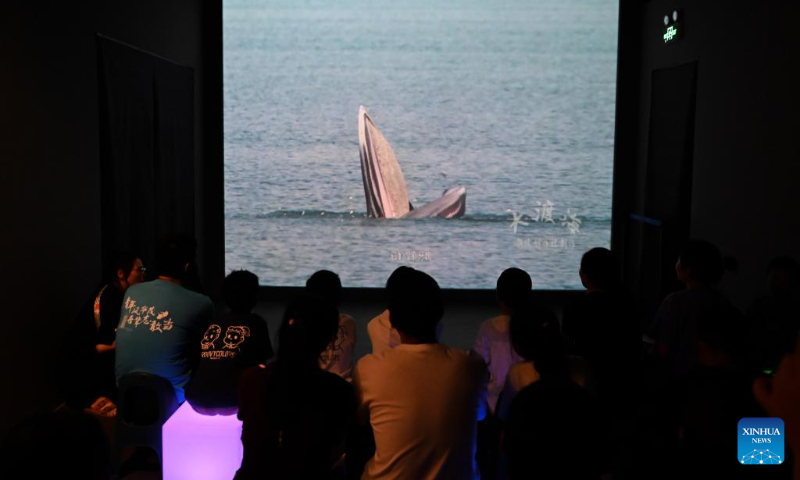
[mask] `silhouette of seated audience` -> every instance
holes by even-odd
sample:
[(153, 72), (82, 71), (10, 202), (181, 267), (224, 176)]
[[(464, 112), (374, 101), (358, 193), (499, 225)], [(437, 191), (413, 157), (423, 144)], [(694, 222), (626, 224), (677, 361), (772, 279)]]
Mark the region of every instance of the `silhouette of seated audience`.
[[(336, 374), (350, 382), (352, 378), (354, 360), (353, 356), (356, 342), (355, 321), (349, 314), (340, 313), (337, 334), (320, 357), (320, 367), (325, 370)], [(325, 300), (339, 309), (342, 298), (342, 286), (340, 278), (336, 273), (326, 270), (321, 270), (314, 273), (306, 282), (306, 293)]]
[(270, 478), (333, 478), (344, 464), (345, 434), (356, 408), (353, 387), (339, 376), (322, 370), (319, 366), (319, 357), (337, 333), (339, 316), (335, 307), (325, 300), (304, 295), (288, 304), (280, 327), (277, 359), (264, 367), (255, 367), (248, 370), (242, 376), (238, 417), (242, 422), (243, 459), (235, 480)]
[[(388, 308), (369, 321), (367, 325), (367, 330), (371, 345), (373, 354), (377, 354), (388, 348), (393, 348), (400, 344), (400, 335), (391, 323)], [(403, 292), (398, 289), (403, 283), (403, 278), (415, 269), (407, 266), (401, 266), (394, 270), (387, 280), (384, 291), (386, 295), (386, 299), (387, 305), (395, 301), (394, 298), (398, 296), (402, 297)], [(441, 338), (442, 329), (442, 325), (440, 322), (437, 326), (436, 336), (437, 340)]]
[(358, 420), (363, 425), (370, 424), (375, 440), (375, 454), (366, 462), (361, 479), (375, 478), (420, 479), (448, 478), (470, 479), (479, 477), (475, 459), (477, 422), (485, 416), (486, 389), (488, 374), (484, 361), (476, 354), (455, 349), (439, 344), (436, 337), (437, 327), (444, 313), (440, 290), (435, 280), (423, 272), (411, 269), (398, 280), (397, 295), (391, 295), (388, 311), (392, 326), (397, 330), (401, 343), (393, 348), (367, 355), (358, 362), (354, 378), (359, 403)]
[[(769, 295), (755, 301), (745, 318), (715, 287), (723, 272), (720, 252), (712, 243), (691, 239), (679, 256), (675, 275), (687, 287), (664, 298), (651, 327), (659, 363), (654, 384), (640, 384), (641, 334), (635, 306), (620, 282), (620, 267), (610, 250), (596, 247), (583, 254), (579, 274), (587, 292), (564, 309), (563, 338), (556, 315), (532, 301), (530, 275), (517, 268), (506, 269), (497, 281), (497, 296), (502, 314), (482, 323), (472, 353), (438, 344), (444, 310), (439, 286), (431, 276), (407, 266), (396, 269), (386, 283), (387, 309), (368, 324), (373, 350), (354, 365), (355, 321), (338, 310), (343, 291), (337, 274), (323, 269), (308, 278), (305, 295), (289, 303), (281, 320), (277, 360), (265, 365), (273, 353), (265, 320), (252, 312), (257, 300), (258, 278), (248, 271), (231, 272), (223, 283), (223, 297), (231, 312), (214, 317), (210, 299), (189, 289), (198, 287), (192, 239), (176, 236), (159, 250), (159, 279), (144, 283), (141, 259), (121, 256), (107, 285), (97, 290), (71, 332), (77, 354), (63, 363), (68, 368), (84, 365), (87, 375), (66, 389), (71, 406), (83, 406), (96, 395), (114, 391), (96, 383), (104, 359), (116, 357), (117, 376), (141, 370), (168, 379), (180, 401), (189, 373), (194, 373), (184, 392), (192, 408), (206, 415), (239, 413), (243, 457), (235, 479), (266, 478), (479, 478), (476, 459), (484, 458), (484, 478), (597, 479), (613, 471), (613, 478), (788, 478), (792, 465), (795, 480), (800, 480), (800, 402), (800, 265), (790, 257), (773, 258), (768, 267)], [(12, 478), (109, 478), (109, 448), (96, 419), (69, 411), (35, 417), (12, 429), (2, 445), (3, 475)], [(784, 468), (749, 469), (733, 462), (732, 431), (742, 417), (781, 417), (789, 449)], [(494, 409), (501, 433), (476, 442), (479, 423)], [(629, 440), (640, 439), (630, 470), (619, 470), (615, 451), (634, 450)], [(773, 379), (761, 372), (777, 368)]]
[(102, 410), (96, 408), (96, 413), (106, 415), (115, 413), (116, 391), (116, 380), (114, 372), (116, 341), (116, 329), (120, 321), (120, 310), (122, 306), (124, 294), (128, 287), (144, 281), (146, 269), (138, 255), (123, 250), (111, 254), (110, 266), (102, 286), (95, 290), (78, 314), (61, 345), (60, 361), (56, 368), (56, 373), (60, 389), (68, 406), (80, 409), (103, 405)]
[(729, 304), (727, 299), (714, 287), (723, 275), (722, 257), (717, 247), (709, 242), (701, 240), (690, 240), (680, 254), (676, 267), (677, 279), (685, 285), (686, 289), (669, 294), (662, 302), (656, 314), (652, 329), (651, 337), (656, 340), (656, 354), (666, 375), (681, 375), (692, 369), (696, 364), (695, 340), (698, 317), (704, 312), (717, 306)]
[(548, 309), (530, 303), (523, 308), (519, 308), (511, 318), (510, 325), (510, 340), (515, 351), (524, 360), (511, 366), (508, 371), (503, 390), (499, 398), (496, 415), (499, 419), (505, 421), (512, 401), (521, 390), (540, 379), (542, 369), (550, 368), (554, 375), (569, 375), (568, 369), (576, 362), (569, 363), (564, 354), (563, 341), (559, 333), (559, 326), (557, 317)]
[(124, 374), (140, 372), (158, 376), (172, 382), (179, 404), (185, 400), (184, 390), (199, 357), (198, 351), (200, 346), (198, 341), (214, 316), (214, 309), (210, 298), (186, 288), (191, 282), (197, 244), (193, 238), (179, 234), (162, 243), (157, 252), (158, 277), (152, 281), (140, 283), (129, 288), (126, 292), (117, 333), (116, 371), (117, 382)]
[(735, 308), (728, 305), (715, 305), (697, 313), (694, 340), (696, 356), (695, 366), (683, 376), (676, 378), (657, 396), (660, 400), (658, 414), (665, 423), (661, 431), (664, 447), (659, 455), (664, 459), (670, 459), (666, 467), (672, 474), (687, 478), (785, 478), (786, 470), (773, 470), (755, 473), (750, 469), (744, 468), (732, 459), (735, 446), (731, 433), (742, 418), (767, 416), (754, 399), (751, 386), (755, 378), (754, 371), (747, 369), (747, 334), (745, 317)]
[(490, 374), (487, 397), (490, 410), (494, 414), (498, 398), (503, 389), (509, 368), (514, 364), (524, 360), (512, 347), (509, 335), (510, 318), (515, 312), (528, 305), (531, 296), (532, 282), (528, 273), (518, 268), (510, 268), (503, 271), (498, 278), (496, 288), (496, 296), (502, 314), (483, 322), (479, 328), (474, 348), (475, 352), (482, 356), (486, 363)]
[(495, 415), (498, 399), (504, 387), (509, 368), (514, 364), (525, 360), (513, 349), (509, 334), (510, 319), (514, 312), (528, 305), (531, 296), (532, 282), (529, 274), (523, 270), (511, 267), (503, 271), (496, 281), (496, 299), (500, 310), (500, 314), (481, 323), (474, 345), (475, 352), (482, 356), (487, 365), (490, 374), (487, 395), (489, 414), (478, 426), (478, 461), (482, 479), (487, 480), (495, 478), (499, 456), (498, 448), (501, 425)]
[[(512, 341), (520, 345), (523, 355), (531, 358), (535, 368), (529, 372), (529, 378), (537, 378), (514, 395), (507, 412), (503, 448), (507, 461), (507, 479), (598, 479), (603, 471), (598, 411), (594, 400), (588, 390), (571, 381), (569, 371), (557, 325), (553, 327), (549, 321), (538, 323), (519, 321), (519, 317), (512, 317)], [(533, 328), (524, 329), (531, 339), (527, 342), (517, 341), (519, 329), (514, 324), (523, 325), (534, 324)], [(506, 385), (512, 384), (513, 366)], [(501, 404), (506, 401), (506, 389), (501, 396)]]
[(235, 414), (238, 408), (238, 387), (240, 374), (245, 370), (259, 364), (266, 364), (267, 360), (273, 356), (273, 351), (266, 322), (263, 318), (251, 312), (257, 303), (259, 283), (257, 275), (245, 270), (239, 270), (230, 273), (223, 281), (222, 290), (223, 298), (230, 311), (217, 317), (208, 325), (201, 339), (197, 340), (199, 344), (199, 358), (191, 379), (186, 388), (186, 398), (194, 410), (201, 414), (212, 415), (216, 414), (229, 415)]
[(582, 255), (579, 274), (586, 293), (564, 309), (562, 330), (568, 344), (568, 353), (582, 357), (588, 362), (591, 368), (594, 389), (601, 409), (606, 414), (614, 417), (633, 416), (641, 370), (642, 347), (640, 321), (632, 299), (624, 292), (621, 282), (619, 264), (610, 250), (603, 248), (593, 248)]

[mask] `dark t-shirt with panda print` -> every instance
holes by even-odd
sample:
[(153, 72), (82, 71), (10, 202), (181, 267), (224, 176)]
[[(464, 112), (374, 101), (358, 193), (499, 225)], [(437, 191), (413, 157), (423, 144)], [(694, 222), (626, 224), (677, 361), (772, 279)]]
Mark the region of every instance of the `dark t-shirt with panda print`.
[(266, 322), (263, 318), (255, 314), (231, 312), (218, 317), (207, 327), (200, 342), (200, 357), (191, 380), (186, 388), (186, 397), (192, 406), (207, 409), (232, 408), (238, 405), (237, 389), (239, 376), (241, 372), (253, 366), (266, 363), (273, 355), (273, 351)]

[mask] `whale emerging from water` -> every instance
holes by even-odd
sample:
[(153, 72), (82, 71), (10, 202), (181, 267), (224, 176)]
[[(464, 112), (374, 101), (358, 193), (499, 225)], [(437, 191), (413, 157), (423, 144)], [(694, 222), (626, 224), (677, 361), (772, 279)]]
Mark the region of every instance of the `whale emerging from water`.
[(364, 185), (368, 216), (375, 218), (430, 218), (434, 217), (451, 218), (464, 216), (466, 206), (466, 188), (462, 186), (451, 187), (445, 191), (441, 197), (418, 208), (414, 208), (409, 201), (407, 186), (404, 177), (390, 145), (368, 115), (364, 106), (360, 106), (358, 117), (359, 139), (362, 176)]

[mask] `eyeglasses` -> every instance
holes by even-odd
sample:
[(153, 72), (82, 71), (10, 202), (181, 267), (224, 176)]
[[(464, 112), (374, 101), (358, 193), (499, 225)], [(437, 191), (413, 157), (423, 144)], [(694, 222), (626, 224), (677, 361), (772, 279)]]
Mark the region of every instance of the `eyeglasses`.
[(146, 267), (142, 266), (135, 269), (137, 271), (144, 274), (147, 270)]

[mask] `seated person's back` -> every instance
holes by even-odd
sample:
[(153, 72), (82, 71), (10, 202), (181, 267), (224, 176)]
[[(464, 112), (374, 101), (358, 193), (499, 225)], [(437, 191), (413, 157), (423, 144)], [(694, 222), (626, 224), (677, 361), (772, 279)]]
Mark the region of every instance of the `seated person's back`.
[[(337, 333), (335, 337), (320, 356), (319, 362), (322, 369), (340, 376), (346, 380), (351, 382), (353, 370), (353, 358), (356, 340), (355, 327), (355, 321), (352, 316), (340, 312)], [(306, 293), (329, 303), (337, 308), (341, 305), (342, 290), (341, 280), (336, 273), (326, 270), (321, 270), (314, 273), (306, 282)]]
[(328, 478), (332, 468), (342, 458), (346, 430), (355, 410), (355, 399), (352, 386), (337, 375), (321, 370), (318, 364), (319, 356), (334, 336), (338, 327), (338, 315), (335, 308), (305, 296), (289, 304), (284, 315), (279, 334), (278, 359), (263, 368), (255, 367), (243, 373), (240, 388), (239, 419), (243, 421), (242, 438), (244, 453), (241, 467), (235, 476), (237, 480), (256, 478)]
[(622, 404), (633, 398), (633, 384), (631, 377), (638, 378), (641, 352), (641, 329), (632, 300), (622, 290), (618, 264), (610, 251), (603, 248), (594, 248), (584, 254), (581, 262), (580, 275), (583, 284), (587, 289), (587, 293), (565, 308), (563, 319), (563, 331), (570, 343), (569, 353), (580, 356), (587, 360), (591, 365), (599, 399), (614, 409), (622, 408)]
[(668, 295), (659, 307), (651, 332), (656, 342), (657, 355), (663, 360), (668, 371), (677, 375), (684, 374), (696, 365), (696, 353), (694, 347), (696, 332), (696, 325), (702, 312), (720, 306), (728, 305), (727, 299), (714, 288), (715, 284), (720, 280), (723, 271), (721, 255), (717, 247), (707, 241), (691, 240), (680, 254), (676, 269), (677, 279), (686, 285), (686, 289)]
[(82, 309), (67, 334), (67, 338), (62, 344), (62, 349), (57, 367), (58, 379), (65, 395), (66, 403), (75, 408), (88, 408), (94, 401), (105, 397), (115, 401), (116, 391), (115, 366), (116, 330), (120, 322), (120, 313), (125, 291), (128, 287), (144, 280), (144, 267), (140, 258), (134, 254), (120, 251), (113, 253), (107, 280), (103, 286), (96, 290)]
[(198, 354), (199, 345), (198, 340), (212, 320), (214, 312), (211, 300), (204, 295), (188, 290), (181, 285), (183, 273), (188, 265), (194, 260), (194, 241), (180, 237), (168, 242), (159, 252), (161, 272), (156, 280), (135, 285), (127, 289), (121, 313), (121, 320), (117, 330), (116, 373), (117, 381), (125, 374), (139, 372), (147, 373), (163, 377), (173, 384), (178, 402), (184, 401), (184, 387), (188, 382)]
[(206, 330), (200, 342), (199, 362), (190, 382), (186, 388), (186, 397), (193, 408), (201, 413), (233, 413), (238, 405), (238, 390), (239, 375), (248, 368), (265, 363), (273, 354), (267, 325), (263, 318), (251, 312), (257, 302), (258, 286), (258, 277), (249, 271), (242, 270), (233, 272), (226, 277), (223, 283), (223, 297), (231, 311), (216, 317)]
[(401, 302), (388, 305), (391, 319), (401, 338), (401, 345), (376, 355), (367, 355), (358, 363), (354, 381), (359, 397), (359, 420), (370, 422), (374, 434), (376, 450), (374, 457), (367, 462), (362, 478), (415, 478), (474, 478), (477, 474), (475, 463), (476, 424), (485, 414), (485, 399), (488, 376), (485, 364), (479, 356), (436, 343), (436, 326), (443, 313), (438, 285), (432, 278), (421, 272), (414, 271), (407, 280)]
[[(377, 354), (387, 349), (393, 348), (401, 343), (398, 332), (394, 329), (390, 322), (388, 308), (368, 322), (367, 329), (372, 348), (372, 353)], [(392, 272), (386, 283), (385, 291), (387, 296), (387, 303), (391, 302), (395, 294), (401, 295), (403, 293), (398, 291), (398, 287), (403, 284), (403, 279), (414, 269), (404, 266), (400, 266)]]
[(558, 319), (549, 309), (531, 303), (526, 308), (518, 310), (511, 319), (509, 328), (510, 340), (514, 349), (524, 360), (513, 365), (509, 368), (502, 393), (499, 398), (496, 414), (499, 419), (505, 421), (511, 404), (518, 393), (526, 387), (544, 377), (572, 377), (572, 363), (568, 361), (563, 352), (563, 340), (558, 330)]
[(487, 397), (490, 409), (494, 413), (498, 398), (503, 389), (510, 365), (523, 361), (522, 357), (516, 353), (511, 344), (509, 333), (510, 318), (514, 311), (518, 310), (530, 301), (532, 282), (530, 276), (523, 270), (516, 268), (510, 268), (503, 271), (497, 281), (496, 292), (497, 298), (502, 314), (483, 322), (480, 327), (475, 343), (474, 349), (486, 361), (490, 375)]
[(508, 479), (536, 479), (546, 480), (565, 479), (578, 480), (599, 479), (603, 464), (599, 448), (600, 440), (597, 412), (589, 392), (577, 385), (562, 378), (553, 378), (541, 380), (523, 389), (511, 404), (505, 433), (503, 446), (508, 458)]

